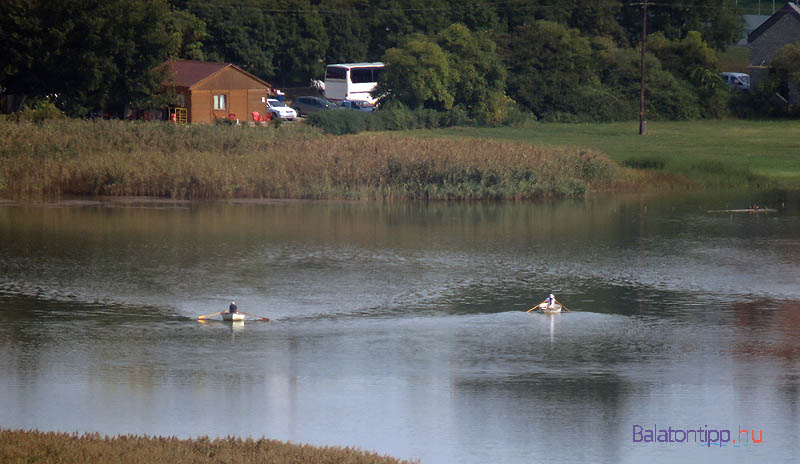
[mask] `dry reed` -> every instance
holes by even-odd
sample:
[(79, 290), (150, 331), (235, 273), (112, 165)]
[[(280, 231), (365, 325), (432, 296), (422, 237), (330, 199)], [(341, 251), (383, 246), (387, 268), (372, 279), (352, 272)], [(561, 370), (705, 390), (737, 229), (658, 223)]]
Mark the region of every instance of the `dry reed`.
[(251, 198), (336, 199), (523, 199), (553, 196), (580, 196), (590, 189), (612, 185), (620, 170), (603, 155), (584, 149), (539, 148), (523, 143), (465, 139), (431, 139), (384, 133), (347, 136), (330, 136), (301, 124), (285, 125), (279, 129), (218, 126), (177, 126), (166, 123), (91, 122), (90, 121), (50, 121), (44, 124), (10, 123), (0, 124), (0, 198), (35, 198), (73, 195), (151, 196), (188, 199)]
[(0, 462), (5, 464), (30, 463), (34, 462), (43, 464), (92, 463), (112, 464), (116, 463), (137, 464), (164, 462), (172, 464), (237, 463), (307, 463), (368, 464), (409, 462), (352, 448), (310, 446), (265, 439), (243, 439), (231, 437), (211, 440), (205, 437), (192, 440), (183, 440), (172, 437), (152, 437), (128, 435), (109, 437), (93, 434), (80, 435), (63, 433), (14, 430), (0, 430)]

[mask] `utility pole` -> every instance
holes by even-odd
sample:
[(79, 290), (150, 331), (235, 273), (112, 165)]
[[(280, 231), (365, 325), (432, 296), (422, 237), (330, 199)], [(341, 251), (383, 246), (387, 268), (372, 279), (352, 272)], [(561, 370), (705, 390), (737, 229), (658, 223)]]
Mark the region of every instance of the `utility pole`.
[(640, 101), (640, 112), (639, 116), (640, 122), (639, 135), (646, 135), (646, 118), (645, 93), (646, 87), (645, 83), (646, 71), (645, 59), (647, 31), (646, 29), (647, 19), (647, 0), (643, 0), (642, 17), (642, 30), (641, 53), (641, 78)]

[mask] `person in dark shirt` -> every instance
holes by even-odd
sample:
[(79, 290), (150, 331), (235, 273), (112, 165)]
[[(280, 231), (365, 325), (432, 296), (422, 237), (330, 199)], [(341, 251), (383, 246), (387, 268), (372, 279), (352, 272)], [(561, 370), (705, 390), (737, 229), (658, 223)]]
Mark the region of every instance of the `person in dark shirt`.
[(237, 313), (238, 311), (238, 309), (234, 301), (233, 300), (229, 306), (229, 313)]

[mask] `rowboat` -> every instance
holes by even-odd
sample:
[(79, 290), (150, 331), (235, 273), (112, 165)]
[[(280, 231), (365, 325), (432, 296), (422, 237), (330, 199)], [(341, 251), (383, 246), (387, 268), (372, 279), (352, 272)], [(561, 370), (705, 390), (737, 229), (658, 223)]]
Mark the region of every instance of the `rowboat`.
[(236, 312), (238, 313), (223, 312), (222, 314), (221, 312), (222, 319), (225, 321), (244, 321), (245, 319), (245, 314)]
[(553, 304), (552, 306), (548, 307), (547, 303), (543, 302), (538, 305), (540, 310), (544, 313), (560, 313), (562, 310), (562, 305), (558, 303)]
[(220, 315), (223, 321), (243, 322), (248, 316), (252, 318), (266, 322), (269, 322), (269, 318), (261, 316), (255, 314), (247, 313), (239, 311), (231, 313), (228, 309), (224, 311), (222, 311), (210, 314), (199, 316), (197, 319), (202, 322), (208, 321), (214, 319), (209, 319)]

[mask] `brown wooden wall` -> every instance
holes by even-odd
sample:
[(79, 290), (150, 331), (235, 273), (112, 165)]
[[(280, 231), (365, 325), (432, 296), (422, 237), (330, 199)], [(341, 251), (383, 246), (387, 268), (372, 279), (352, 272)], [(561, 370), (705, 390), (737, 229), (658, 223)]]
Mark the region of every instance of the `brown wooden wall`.
[[(211, 123), (217, 118), (227, 118), (229, 114), (233, 114), (241, 123), (253, 121), (252, 112), (256, 111), (263, 115), (265, 111), (265, 104), (260, 100), (267, 95), (267, 89), (263, 83), (233, 68), (227, 68), (206, 80), (199, 83), (191, 88), (191, 97), (186, 99), (189, 112), (189, 123)], [(223, 111), (213, 111), (213, 95), (225, 94), (227, 98), (227, 109)]]
[(189, 123), (208, 123), (212, 122), (212, 111), (213, 106), (212, 95), (210, 91), (196, 90), (198, 91), (191, 91), (191, 96), (189, 106)]

